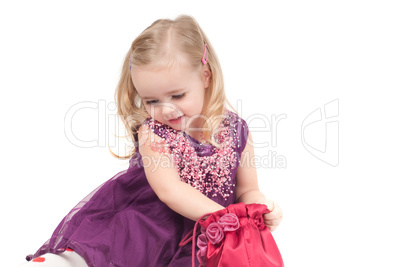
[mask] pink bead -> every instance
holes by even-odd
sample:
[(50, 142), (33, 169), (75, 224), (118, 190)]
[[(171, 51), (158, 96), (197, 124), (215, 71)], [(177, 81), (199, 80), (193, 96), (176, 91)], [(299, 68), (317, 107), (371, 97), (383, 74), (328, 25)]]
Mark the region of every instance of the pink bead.
[[(170, 155), (182, 181), (189, 184), (204, 194), (212, 197), (220, 195), (225, 199), (233, 193), (234, 185), (231, 181), (231, 171), (236, 167), (237, 159), (235, 149), (235, 142), (230, 135), (230, 123), (228, 118), (221, 122), (220, 127), (225, 129), (219, 131), (215, 137), (217, 142), (221, 144), (221, 148), (213, 147), (211, 156), (198, 156), (194, 148), (191, 144), (189, 139), (184, 135), (182, 131), (176, 130), (155, 120), (150, 118), (148, 125), (152, 132), (158, 128), (162, 134), (162, 129), (166, 130), (165, 136), (161, 136), (162, 140), (158, 142), (151, 140), (151, 149), (160, 153)], [(147, 131), (142, 132), (147, 134)]]

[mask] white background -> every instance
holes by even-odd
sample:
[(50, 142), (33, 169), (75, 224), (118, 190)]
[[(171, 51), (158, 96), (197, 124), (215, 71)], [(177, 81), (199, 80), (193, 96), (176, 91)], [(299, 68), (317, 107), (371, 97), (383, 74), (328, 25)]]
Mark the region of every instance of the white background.
[[(203, 1), (69, 1), (2, 1), (0, 5), (0, 82), (1, 150), (0, 195), (1, 215), (0, 242), (1, 266), (8, 266), (23, 262), (26, 255), (32, 253), (47, 240), (59, 222), (74, 205), (93, 189), (118, 172), (127, 168), (127, 162), (115, 159), (109, 154), (106, 139), (112, 140), (116, 129), (108, 119), (97, 120), (101, 109), (86, 109), (76, 113), (69, 125), (79, 139), (101, 141), (93, 148), (76, 146), (65, 134), (65, 117), (71, 107), (82, 102), (112, 104), (123, 59), (135, 37), (155, 20), (161, 18), (173, 18), (182, 13), (194, 16), (208, 36), (219, 56), (225, 77), (227, 95), (234, 107), (241, 101), (241, 115), (246, 120), (255, 114), (263, 114), (269, 118), (273, 115), (287, 115), (277, 125), (276, 147), (255, 148), (256, 155), (262, 157), (273, 151), (286, 159), (286, 168), (262, 166), (257, 169), (262, 191), (282, 206), (284, 218), (278, 229), (273, 232), (287, 267), (312, 266), (402, 266), (400, 254), (402, 248), (400, 179), (401, 119), (402, 110), (398, 91), (402, 89), (401, 73), (402, 67), (401, 8), (396, 1), (274, 1)], [(301, 124), (311, 112), (334, 100), (339, 101), (339, 160), (335, 167), (316, 158), (305, 149), (301, 140)], [(248, 124), (257, 143), (271, 141), (272, 131), (254, 132), (253, 127), (261, 126), (257, 120)], [(325, 124), (316, 124), (315, 135), (309, 142), (317, 147), (325, 141)], [(107, 116), (115, 112), (107, 108)]]

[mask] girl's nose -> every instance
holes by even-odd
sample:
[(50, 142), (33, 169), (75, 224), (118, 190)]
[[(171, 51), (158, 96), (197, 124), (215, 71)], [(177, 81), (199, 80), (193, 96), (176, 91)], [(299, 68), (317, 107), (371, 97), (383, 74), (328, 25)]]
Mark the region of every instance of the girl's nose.
[(178, 117), (182, 114), (178, 106), (171, 103), (163, 103), (162, 106), (162, 112), (164, 119), (168, 120), (177, 118)]

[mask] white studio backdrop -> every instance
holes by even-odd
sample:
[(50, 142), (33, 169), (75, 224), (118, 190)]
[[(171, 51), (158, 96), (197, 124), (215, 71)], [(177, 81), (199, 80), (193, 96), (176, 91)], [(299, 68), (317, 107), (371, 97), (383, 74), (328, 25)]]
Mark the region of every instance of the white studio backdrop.
[(400, 100), (402, 62), (401, 9), (398, 1), (317, 1), (202, 1), (34, 1), (1, 1), (0, 6), (0, 25), (2, 40), (0, 44), (0, 104), (2, 150), (0, 190), (1, 220), (1, 266), (12, 266), (23, 262), (26, 255), (33, 253), (47, 240), (59, 222), (72, 207), (95, 188), (118, 172), (127, 168), (127, 161), (117, 160), (109, 154), (107, 144), (111, 144), (114, 152), (119, 152), (114, 133), (123, 134), (116, 122), (113, 98), (124, 56), (136, 36), (158, 18), (174, 18), (180, 14), (189, 14), (195, 17), (212, 42), (222, 64), (228, 98), (248, 123), (256, 145), (255, 150), (261, 190), (283, 208), (284, 218), (278, 229), (273, 232), (287, 267), (314, 266), (402, 266), (401, 249), (400, 182), (401, 116), (402, 112)]

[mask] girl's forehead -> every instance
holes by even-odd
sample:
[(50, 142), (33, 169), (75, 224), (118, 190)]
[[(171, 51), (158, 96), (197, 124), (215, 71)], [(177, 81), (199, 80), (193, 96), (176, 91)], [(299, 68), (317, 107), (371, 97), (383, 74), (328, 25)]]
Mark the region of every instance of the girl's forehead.
[(131, 70), (132, 81), (134, 85), (141, 97), (156, 96), (161, 93), (168, 92), (174, 90), (183, 89), (189, 86), (189, 84), (193, 82), (197, 76), (198, 78), (197, 71), (193, 69), (190, 65), (182, 64), (175, 64), (168, 67), (162, 67), (159, 65), (137, 66), (133, 66)]
[(177, 70), (193, 68), (190, 63), (190, 61), (187, 56), (186, 56), (181, 53), (177, 53), (175, 54), (169, 54), (161, 55), (154, 59), (152, 63), (146, 65), (140, 66), (134, 66), (135, 69), (141, 70), (154, 71), (158, 72), (163, 71), (177, 71)]
[(168, 67), (164, 67), (156, 65), (133, 67), (131, 71), (132, 78), (134, 83), (138, 83), (140, 84), (147, 83), (170, 82), (175, 81), (182, 80), (188, 75), (189, 69), (175, 64)]

